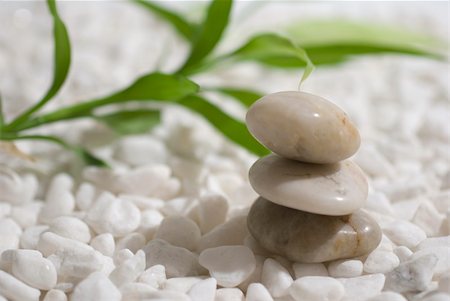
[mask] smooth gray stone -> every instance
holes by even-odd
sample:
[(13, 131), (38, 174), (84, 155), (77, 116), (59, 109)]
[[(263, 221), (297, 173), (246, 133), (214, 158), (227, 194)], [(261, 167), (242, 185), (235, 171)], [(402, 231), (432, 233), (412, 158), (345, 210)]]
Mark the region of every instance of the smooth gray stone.
[(367, 214), (359, 210), (350, 215), (338, 216), (329, 216), (310, 213), (281, 206), (260, 197), (253, 203), (247, 218), (247, 224), (250, 232), (262, 247), (273, 253), (284, 256), (292, 261), (308, 263), (315, 263), (364, 255), (375, 249), (380, 242), (382, 233), (377, 223)]

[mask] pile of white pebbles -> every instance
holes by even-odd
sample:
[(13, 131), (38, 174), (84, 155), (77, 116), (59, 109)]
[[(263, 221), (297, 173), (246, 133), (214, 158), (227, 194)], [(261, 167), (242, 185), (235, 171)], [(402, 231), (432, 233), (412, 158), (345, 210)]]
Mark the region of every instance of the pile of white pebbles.
[[(448, 301), (450, 297), (450, 145), (448, 68), (445, 64), (424, 59), (391, 57), (361, 59), (335, 68), (317, 70), (304, 85), (304, 90), (336, 101), (355, 122), (361, 133), (361, 148), (352, 159), (364, 170), (369, 180), (369, 198), (362, 209), (381, 225), (382, 241), (369, 255), (320, 263), (300, 263), (266, 252), (250, 235), (247, 228), (247, 212), (257, 196), (248, 183), (248, 170), (256, 158), (228, 141), (199, 117), (178, 108), (169, 108), (164, 111), (162, 124), (151, 133), (107, 140), (111, 133), (105, 128), (89, 121), (52, 126), (42, 131), (63, 134), (70, 140), (83, 142), (113, 165), (113, 169), (79, 168), (79, 162), (57, 147), (35, 142), (21, 142), (18, 147), (39, 159), (36, 164), (1, 155), (0, 184), (0, 301), (120, 301), (148, 300), (237, 301), (300, 301), (296, 296), (302, 296), (301, 301)], [(272, 73), (254, 66), (244, 66), (213, 75), (213, 82), (248, 81), (268, 93), (296, 87), (298, 76)], [(134, 15), (121, 9), (112, 9), (110, 17)], [(229, 109), (242, 117), (246, 110), (229, 105)], [(76, 87), (72, 86), (69, 94), (76, 98)], [(143, 20), (150, 16), (138, 15)], [(111, 62), (118, 60), (111, 55)]]

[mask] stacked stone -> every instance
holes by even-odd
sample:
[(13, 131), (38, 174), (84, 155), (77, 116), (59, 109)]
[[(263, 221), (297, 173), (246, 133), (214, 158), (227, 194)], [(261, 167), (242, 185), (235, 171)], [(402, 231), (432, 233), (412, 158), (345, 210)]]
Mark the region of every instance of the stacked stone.
[(254, 137), (274, 153), (256, 161), (249, 171), (249, 180), (255, 191), (260, 195), (251, 208), (247, 220), (249, 231), (260, 244), (269, 251), (284, 256), (292, 261), (312, 263), (359, 256), (369, 253), (378, 245), (381, 239), (381, 231), (377, 223), (361, 209), (368, 197), (368, 183), (361, 169), (354, 163), (347, 159), (356, 152), (360, 144), (360, 137), (357, 129), (341, 109), (332, 103), (318, 96), (302, 92), (280, 92), (263, 97), (251, 106), (246, 117), (247, 127)]

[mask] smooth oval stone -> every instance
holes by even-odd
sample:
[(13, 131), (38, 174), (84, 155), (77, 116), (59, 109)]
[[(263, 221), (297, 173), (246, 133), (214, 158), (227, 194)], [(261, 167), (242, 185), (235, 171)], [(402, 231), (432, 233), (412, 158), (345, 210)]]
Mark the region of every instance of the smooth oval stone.
[(368, 184), (364, 174), (356, 164), (348, 160), (333, 164), (312, 164), (291, 160), (272, 154), (257, 160), (250, 169), (249, 178), (251, 185), (258, 194), (271, 201), (280, 205), (309, 212), (328, 215), (342, 215), (349, 214), (363, 206), (368, 196)]
[(304, 92), (290, 91), (285, 91), (268, 95), (261, 98), (250, 107), (246, 116), (246, 123), (249, 130), (255, 138), (272, 151), (284, 157), (310, 163), (336, 163), (353, 155), (360, 146), (360, 137), (357, 129), (343, 110), (331, 102), (321, 97)]
[(281, 206), (260, 197), (253, 203), (247, 218), (248, 227), (250, 232), (262, 247), (273, 253), (284, 256), (294, 262), (315, 263), (360, 256), (368, 253), (375, 249), (381, 240), (381, 230), (377, 223), (367, 214), (360, 210), (350, 215), (340, 216), (329, 216), (310, 213)]

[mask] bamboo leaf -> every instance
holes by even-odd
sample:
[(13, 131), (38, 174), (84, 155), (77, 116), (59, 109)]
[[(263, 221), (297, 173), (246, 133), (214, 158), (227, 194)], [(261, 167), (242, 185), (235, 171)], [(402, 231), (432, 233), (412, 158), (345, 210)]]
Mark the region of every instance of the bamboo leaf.
[(207, 13), (194, 38), (192, 48), (189, 56), (183, 67), (179, 70), (183, 73), (187, 69), (203, 60), (215, 47), (220, 40), (225, 29), (228, 24), (232, 5), (232, 0), (212, 0), (210, 5), (208, 8)]
[(54, 51), (54, 57), (53, 80), (51, 85), (44, 97), (36, 104), (17, 117), (8, 127), (14, 128), (16, 126), (27, 120), (29, 116), (30, 116), (41, 108), (56, 95), (65, 81), (69, 70), (71, 59), (71, 46), (67, 30), (65, 25), (58, 13), (55, 0), (47, 0), (47, 4), (53, 20)]
[(269, 152), (266, 148), (257, 142), (249, 132), (245, 124), (229, 116), (220, 109), (200, 96), (195, 95), (191, 95), (178, 101), (177, 103), (201, 115), (206, 119), (218, 130), (232, 141), (245, 148), (249, 151), (259, 156), (267, 155)]
[(196, 28), (194, 24), (192, 24), (187, 21), (181, 16), (172, 11), (167, 9), (162, 6), (158, 5), (154, 1), (136, 0), (132, 0), (139, 4), (166, 21), (174, 27), (182, 37), (189, 41), (192, 40), (194, 33)]
[(221, 87), (212, 89), (218, 92), (229, 96), (232, 97), (237, 100), (244, 105), (244, 106), (249, 107), (257, 100), (264, 96), (262, 93), (251, 90), (239, 88), (224, 87)]
[(145, 133), (155, 126), (160, 123), (160, 112), (155, 110), (149, 110), (141, 109), (139, 110), (135, 110), (121, 111), (110, 114), (98, 116), (95, 116), (96, 119), (104, 123), (116, 132), (122, 135), (137, 134)]

